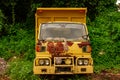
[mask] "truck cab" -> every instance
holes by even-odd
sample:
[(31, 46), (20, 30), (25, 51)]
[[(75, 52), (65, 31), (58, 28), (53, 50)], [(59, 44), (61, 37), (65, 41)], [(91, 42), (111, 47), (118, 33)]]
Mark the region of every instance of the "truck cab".
[(35, 21), (36, 25), (35, 30), (36, 30), (35, 47), (35, 52), (36, 56), (34, 60), (33, 69), (34, 74), (38, 74), (42, 75), (47, 74), (85, 74), (93, 73), (93, 61), (91, 55), (91, 48), (90, 41), (86, 24), (86, 17), (87, 9), (85, 8), (37, 8), (35, 15)]

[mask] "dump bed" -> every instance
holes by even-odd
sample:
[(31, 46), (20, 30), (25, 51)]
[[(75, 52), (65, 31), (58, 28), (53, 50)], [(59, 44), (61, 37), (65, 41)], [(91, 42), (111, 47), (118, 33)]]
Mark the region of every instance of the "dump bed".
[(60, 21), (65, 22), (75, 22), (86, 23), (86, 15), (87, 9), (85, 8), (37, 8), (36, 15), (35, 13), (36, 21), (36, 38), (37, 36), (39, 27), (41, 23), (50, 22), (58, 22), (56, 21), (62, 22)]

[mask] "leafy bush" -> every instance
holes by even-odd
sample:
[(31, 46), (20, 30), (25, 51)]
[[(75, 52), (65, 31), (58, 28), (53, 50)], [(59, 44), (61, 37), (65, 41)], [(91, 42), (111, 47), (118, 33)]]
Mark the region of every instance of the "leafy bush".
[(3, 19), (5, 18), (4, 15), (0, 9), (0, 33), (2, 31), (3, 23)]
[(5, 29), (5, 24), (6, 26), (4, 19), (5, 21), (5, 17), (0, 8), (0, 37), (4, 34), (6, 34), (4, 32), (6, 28)]
[(28, 31), (24, 29), (21, 28), (22, 25), (22, 27), (26, 25), (15, 24), (17, 25), (13, 26), (12, 27), (10, 31), (9, 29), (9, 35), (7, 36), (3, 36), (0, 41), (1, 42), (0, 44), (0, 48), (1, 52), (0, 53), (1, 57), (2, 57), (6, 59), (8, 59), (13, 56), (18, 56), (24, 59), (29, 60), (33, 60), (35, 54), (34, 53), (34, 43), (35, 45), (34, 36), (35, 38), (34, 34), (34, 30), (30, 30)]
[(33, 71), (32, 73), (33, 68), (32, 65), (33, 65), (31, 61), (15, 60), (17, 61), (10, 62), (9, 64), (9, 68), (7, 73), (11, 79), (12, 80), (40, 80), (38, 76), (33, 75)]
[(120, 19), (120, 15), (119, 13), (114, 11), (115, 12), (106, 12), (101, 14), (101, 15), (95, 18), (97, 19), (93, 22), (89, 24), (89, 27), (88, 25), (91, 41), (91, 42), (93, 50), (92, 54), (94, 61), (95, 68), (95, 72), (105, 69), (115, 68), (114, 66), (118, 65), (119, 63), (120, 65), (120, 59), (119, 61), (120, 55), (119, 56), (120, 51), (119, 49), (120, 45), (120, 41), (119, 43), (120, 37), (120, 22), (119, 24)]
[(12, 57), (11, 49), (8, 47), (10, 47), (9, 42), (9, 38), (2, 38), (0, 41), (0, 48), (1, 52), (0, 50), (0, 55), (2, 58), (9, 59), (11, 57)]

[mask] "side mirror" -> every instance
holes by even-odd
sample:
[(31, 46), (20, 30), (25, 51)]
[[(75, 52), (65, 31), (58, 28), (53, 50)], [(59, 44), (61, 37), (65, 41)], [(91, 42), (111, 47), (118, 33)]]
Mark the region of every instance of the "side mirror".
[(83, 35), (82, 38), (86, 40), (88, 39), (88, 35)]

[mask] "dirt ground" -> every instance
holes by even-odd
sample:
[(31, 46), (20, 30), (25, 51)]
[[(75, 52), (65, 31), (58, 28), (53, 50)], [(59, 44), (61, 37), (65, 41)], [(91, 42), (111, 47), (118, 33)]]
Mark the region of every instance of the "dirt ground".
[(120, 74), (106, 73), (102, 73), (98, 74), (92, 73), (94, 74), (86, 75), (77, 75), (77, 77), (74, 76), (76, 75), (63, 75), (51, 76), (53, 75), (49, 76), (41, 76), (43, 77), (42, 80), (120, 80)]
[(120, 80), (120, 74), (107, 73), (103, 73), (99, 74), (94, 74), (90, 75), (92, 76), (92, 80)]
[[(119, 80), (120, 80), (120, 74), (107, 73), (103, 73), (97, 74), (93, 73), (95, 74), (87, 75), (80, 75), (80, 77), (85, 76), (83, 77), (88, 77), (82, 80)], [(66, 75), (62, 76), (60, 76), (60, 75), (55, 77), (51, 76), (52, 77), (48, 76), (50, 77), (44, 76), (43, 80), (80, 80), (78, 79), (80, 78), (75, 79), (74, 76), (69, 76), (71, 75), (65, 76)], [(2, 75), (4, 76), (0, 76), (0, 80), (10, 80), (10, 78), (6, 75)], [(80, 79), (81, 80), (83, 79)]]
[(1, 75), (0, 78), (0, 80), (10, 80), (10, 78), (6, 75)]

